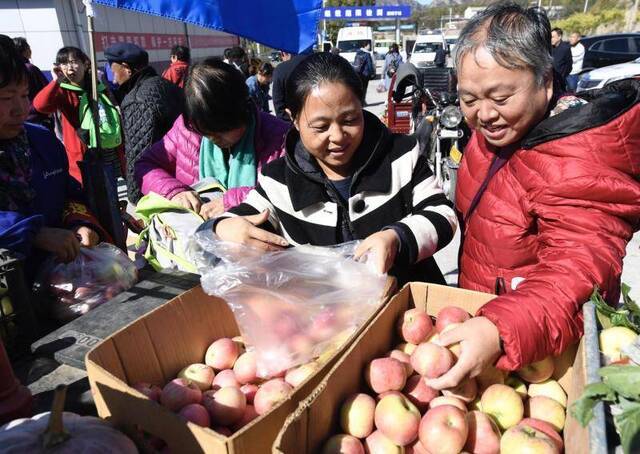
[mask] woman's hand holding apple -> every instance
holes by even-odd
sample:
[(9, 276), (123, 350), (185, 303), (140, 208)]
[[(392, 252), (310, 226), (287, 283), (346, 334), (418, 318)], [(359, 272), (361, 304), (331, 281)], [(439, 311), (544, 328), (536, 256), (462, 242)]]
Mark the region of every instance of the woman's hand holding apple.
[(499, 332), (495, 324), (485, 317), (473, 317), (455, 328), (440, 333), (437, 343), (443, 346), (449, 346), (460, 342), (461, 352), (455, 365), (446, 373), (438, 378), (425, 380), (427, 385), (438, 390), (455, 387), (465, 379), (476, 377), (486, 366), (493, 365), (501, 354)]
[(256, 226), (258, 226), (268, 221), (270, 211), (266, 210), (259, 214), (241, 217), (232, 217), (221, 220), (215, 227), (215, 233), (223, 240), (242, 244), (266, 251), (273, 251), (280, 250), (287, 246), (288, 242), (280, 236), (266, 231)]

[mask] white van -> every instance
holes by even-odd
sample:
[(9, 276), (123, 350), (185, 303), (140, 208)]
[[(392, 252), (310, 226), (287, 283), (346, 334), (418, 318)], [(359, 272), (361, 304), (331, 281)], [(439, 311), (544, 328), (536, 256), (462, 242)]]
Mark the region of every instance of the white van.
[(375, 41), (375, 49), (374, 47), (375, 58), (379, 60), (384, 60), (386, 55), (388, 52), (391, 45), (395, 43), (395, 41), (390, 39), (379, 39)]
[(375, 45), (372, 28), (370, 27), (344, 27), (339, 30), (336, 45), (340, 50), (340, 56), (353, 63), (355, 59), (356, 52), (368, 42), (371, 46), (370, 51), (373, 59), (373, 52)]
[(417, 36), (411, 56), (411, 63), (417, 67), (426, 67), (433, 66), (437, 49), (447, 50), (445, 38), (441, 32), (435, 32), (427, 34), (421, 34)]

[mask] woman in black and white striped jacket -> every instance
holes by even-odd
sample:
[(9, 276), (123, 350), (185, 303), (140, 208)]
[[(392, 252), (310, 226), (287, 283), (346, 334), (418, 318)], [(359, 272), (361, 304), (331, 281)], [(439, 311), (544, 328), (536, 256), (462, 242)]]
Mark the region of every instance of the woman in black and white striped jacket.
[(414, 280), (445, 283), (432, 255), (450, 242), (457, 227), (456, 215), (428, 167), (425, 157), (420, 155), (415, 137), (393, 134), (372, 114), (362, 109), (363, 92), (359, 79), (345, 59), (328, 53), (319, 53), (306, 58), (296, 69), (289, 80), (287, 105), (295, 126), (286, 137), (286, 155), (264, 167), (257, 186), (242, 203), (220, 217), (203, 225), (201, 229), (213, 229), (221, 239), (237, 242), (268, 250), (273, 250), (292, 245), (308, 244), (320, 246), (332, 245), (356, 239), (363, 240), (356, 252), (356, 258), (369, 251), (374, 252), (380, 271), (394, 274), (401, 283)]

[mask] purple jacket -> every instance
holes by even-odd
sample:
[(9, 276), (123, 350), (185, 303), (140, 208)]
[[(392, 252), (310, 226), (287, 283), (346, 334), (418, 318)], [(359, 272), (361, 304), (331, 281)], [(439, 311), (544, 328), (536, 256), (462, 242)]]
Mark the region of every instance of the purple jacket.
[[(135, 178), (143, 194), (154, 192), (168, 199), (183, 191), (191, 191), (191, 185), (199, 181), (199, 153), (202, 136), (187, 129), (184, 123), (183, 116), (179, 116), (172, 127), (162, 139), (143, 152), (135, 165)], [(257, 121), (255, 133), (255, 147), (258, 163), (258, 173), (264, 165), (284, 155), (284, 138), (291, 125), (267, 113), (259, 112), (257, 116)], [(230, 188), (224, 195), (223, 200), (225, 211), (241, 203), (252, 187)]]

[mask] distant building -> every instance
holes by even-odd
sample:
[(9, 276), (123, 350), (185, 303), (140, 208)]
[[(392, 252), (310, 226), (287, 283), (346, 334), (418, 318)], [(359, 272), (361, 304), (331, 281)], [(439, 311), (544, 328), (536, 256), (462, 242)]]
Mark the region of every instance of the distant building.
[(465, 10), (463, 15), (464, 19), (468, 20), (472, 18), (477, 14), (485, 10), (487, 8), (485, 7), (467, 7)]

